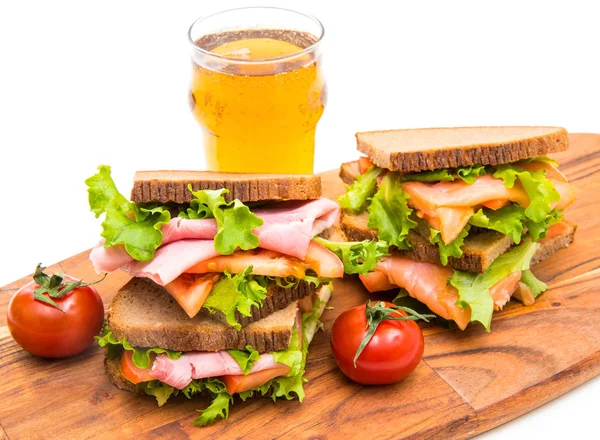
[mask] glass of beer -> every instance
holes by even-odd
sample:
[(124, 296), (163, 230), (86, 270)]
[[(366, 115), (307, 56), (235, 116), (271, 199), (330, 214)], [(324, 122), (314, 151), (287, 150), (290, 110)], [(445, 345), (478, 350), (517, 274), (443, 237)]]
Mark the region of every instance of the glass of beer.
[(191, 83), (190, 102), (193, 114), (203, 130), (203, 144), (207, 166), (210, 171), (271, 173), (312, 174), (313, 168), (316, 126), (323, 112), (326, 99), (326, 83), (323, 75), (320, 46), (324, 33), (323, 25), (313, 16), (285, 9), (270, 7), (249, 7), (220, 12), (197, 20), (190, 26), (189, 37), (192, 47), (193, 74)]

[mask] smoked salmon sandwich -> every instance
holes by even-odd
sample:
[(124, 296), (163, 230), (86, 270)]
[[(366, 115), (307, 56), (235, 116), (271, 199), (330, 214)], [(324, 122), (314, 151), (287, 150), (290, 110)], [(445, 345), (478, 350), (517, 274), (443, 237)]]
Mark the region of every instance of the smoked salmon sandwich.
[(389, 243), (391, 256), (381, 261), (374, 271), (359, 276), (369, 292), (388, 290), (400, 287), (402, 292), (420, 301), (442, 318), (454, 321), (463, 331), (470, 322), (479, 322), (489, 331), (493, 311), (500, 309), (513, 297), (529, 306), (547, 287), (534, 276), (529, 267), (573, 242), (576, 225), (563, 220), (565, 209), (576, 199), (577, 191), (560, 170), (556, 161), (546, 155), (568, 149), (567, 130), (559, 127), (460, 127), (377, 131), (357, 133), (357, 149), (366, 155), (356, 161), (343, 164), (339, 175), (348, 186), (339, 200), (342, 209), (341, 228), (350, 240), (378, 239)]
[(142, 171), (135, 174), (130, 200), (118, 191), (108, 166), (103, 165), (87, 181), (90, 207), (97, 217), (103, 215), (101, 238), (89, 256), (97, 272), (125, 271), (133, 276), (116, 294), (109, 307), (105, 327), (97, 342), (108, 349), (105, 365), (110, 378), (118, 387), (155, 396), (160, 406), (177, 393), (188, 398), (200, 394), (209, 396), (213, 400), (194, 422), (199, 425), (211, 424), (218, 418), (226, 418), (236, 395), (243, 400), (253, 396), (302, 400), (305, 363), (309, 344), (319, 326), (319, 319), (331, 294), (331, 281), (344, 275), (345, 271), (367, 273), (387, 251), (387, 246), (368, 241), (357, 243), (335, 242), (322, 238), (339, 219), (340, 210), (336, 201), (321, 197), (320, 176), (239, 174), (187, 171)]

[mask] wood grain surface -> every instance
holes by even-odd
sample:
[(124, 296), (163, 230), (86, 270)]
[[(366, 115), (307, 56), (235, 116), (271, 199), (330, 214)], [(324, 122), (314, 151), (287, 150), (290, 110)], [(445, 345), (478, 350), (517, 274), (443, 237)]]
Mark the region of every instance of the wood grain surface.
[[(395, 385), (376, 387), (358, 385), (345, 378), (337, 368), (329, 350), (329, 331), (334, 320), (345, 309), (366, 301), (367, 294), (358, 280), (349, 276), (334, 283), (333, 308), (323, 314), (324, 332), (319, 332), (312, 343), (308, 360), (305, 402), (255, 399), (233, 405), (228, 419), (206, 428), (197, 428), (190, 423), (197, 416), (196, 409), (206, 407), (208, 400), (175, 398), (159, 409), (153, 397), (135, 395), (115, 388), (105, 376), (103, 366), (104, 351), (96, 346), (70, 359), (46, 360), (29, 355), (13, 341), (6, 326), (6, 307), (12, 295), (31, 278), (23, 278), (0, 289), (0, 428), (0, 439), (144, 438), (148, 439), (229, 438), (311, 438), (316, 439), (363, 438), (468, 438), (515, 418), (572, 389), (600, 373), (600, 217), (594, 214), (600, 210), (600, 135), (571, 134), (569, 151), (554, 155), (561, 163), (561, 168), (580, 191), (579, 199), (567, 211), (566, 219), (579, 224), (574, 244), (534, 267), (533, 271), (551, 287), (530, 308), (513, 301), (494, 316), (491, 333), (486, 333), (481, 326), (473, 326), (464, 331), (448, 329), (434, 323), (423, 325), (425, 352), (422, 362), (408, 378)], [(88, 259), (89, 249), (49, 268), (87, 279), (97, 278)], [(111, 273), (98, 287), (106, 306), (129, 277), (124, 272)], [(344, 188), (335, 171), (323, 174), (323, 187), (329, 197), (339, 194)]]

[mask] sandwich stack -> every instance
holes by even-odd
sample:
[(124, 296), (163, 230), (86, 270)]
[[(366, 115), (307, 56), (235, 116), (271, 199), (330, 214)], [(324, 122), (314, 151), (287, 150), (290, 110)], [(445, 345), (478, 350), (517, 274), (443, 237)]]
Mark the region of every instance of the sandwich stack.
[(313, 238), (340, 220), (337, 202), (321, 197), (321, 177), (309, 175), (294, 176), (173, 171), (148, 171), (136, 173), (130, 201), (117, 190), (108, 166), (100, 166), (98, 173), (87, 180), (90, 208), (97, 216), (104, 215), (101, 240), (89, 257), (98, 272), (127, 271), (133, 276), (115, 296), (109, 307), (105, 328), (98, 342), (108, 348), (105, 364), (108, 376), (119, 388), (155, 396), (160, 406), (177, 393), (189, 398), (197, 394), (208, 394), (213, 400), (194, 422), (199, 425), (211, 424), (219, 417), (226, 418), (234, 399), (263, 396), (304, 399), (303, 378), (308, 347), (319, 325), (319, 319), (331, 294), (331, 280), (344, 275), (344, 261)]
[(513, 297), (530, 306), (547, 287), (536, 278), (530, 268), (573, 241), (576, 225), (564, 220), (564, 211), (576, 198), (577, 192), (558, 168), (558, 163), (546, 155), (568, 149), (568, 137), (565, 129), (558, 127), (461, 127), (378, 131), (357, 133), (357, 149), (365, 155), (357, 161), (343, 164), (339, 176), (348, 184), (346, 193), (339, 199), (342, 209), (341, 227), (350, 240), (377, 239), (390, 243), (391, 256), (380, 262), (375, 271), (359, 276), (369, 292), (401, 288), (399, 297), (415, 298), (440, 317), (455, 322), (463, 331), (470, 322), (479, 322), (489, 331), (493, 311), (501, 309)]

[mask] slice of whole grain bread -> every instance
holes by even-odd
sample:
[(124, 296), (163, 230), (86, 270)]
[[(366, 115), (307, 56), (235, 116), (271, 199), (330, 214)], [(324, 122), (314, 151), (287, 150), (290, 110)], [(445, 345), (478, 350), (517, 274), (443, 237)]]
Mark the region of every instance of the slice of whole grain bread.
[(405, 173), (473, 165), (473, 164), (492, 165), (507, 163), (555, 152), (564, 151), (568, 148), (568, 132), (562, 127), (516, 126), (495, 127), (462, 127), (407, 129), (361, 132), (356, 134), (357, 149), (368, 156), (375, 165), (382, 168)]
[(125, 337), (132, 346), (147, 347), (158, 347), (178, 351), (216, 351), (228, 349), (244, 349), (248, 344), (260, 352), (267, 352), (287, 349), (291, 339), (292, 330), (298, 309), (295, 301), (282, 310), (277, 311), (262, 319), (244, 326), (240, 331), (216, 319), (199, 314), (190, 319), (173, 298), (161, 287), (146, 278), (133, 278), (121, 288), (111, 303), (107, 314), (108, 328), (118, 340)]
[(135, 203), (157, 202), (162, 203), (189, 203), (193, 197), (187, 186), (191, 184), (194, 191), (205, 189), (218, 189), (225, 188), (230, 191), (223, 197), (228, 201), (238, 199), (242, 202), (267, 201), (274, 200), (307, 200), (321, 198), (321, 178), (317, 175), (297, 175), (234, 173), (224, 173), (203, 171), (157, 170), (155, 171), (136, 171), (134, 178), (134, 182), (131, 194), (131, 201)]

